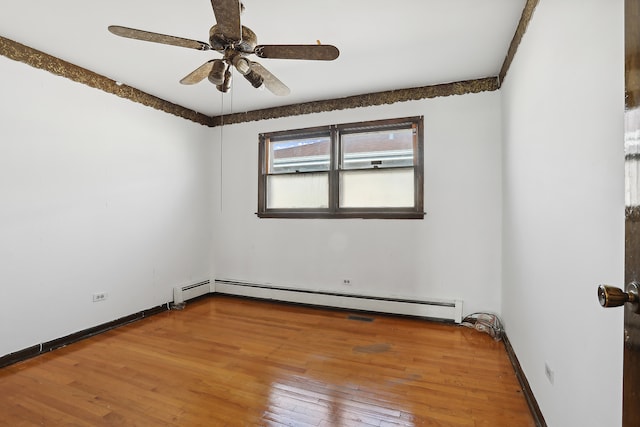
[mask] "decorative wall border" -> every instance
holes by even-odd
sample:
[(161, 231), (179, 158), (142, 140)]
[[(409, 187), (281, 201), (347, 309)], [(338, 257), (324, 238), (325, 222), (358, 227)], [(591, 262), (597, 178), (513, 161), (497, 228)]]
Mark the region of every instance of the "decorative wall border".
[(96, 73), (4, 37), (0, 36), (0, 54), (9, 58), (72, 80), (197, 123), (211, 127), (308, 114), (381, 105), (407, 101), (498, 90), (504, 80), (537, 5), (540, 0), (527, 0), (517, 28), (498, 76), (427, 86), (408, 88), (291, 105), (211, 117), (154, 96), (133, 87), (122, 84)]
[(220, 126), (224, 124), (233, 124), (323, 112), (373, 106), (431, 98), (499, 90), (498, 77), (487, 77), (487, 78), (403, 89), (372, 93), (341, 98), (318, 101), (297, 104), (258, 110), (221, 116), (212, 117), (211, 126)]
[(515, 33), (510, 45), (506, 56), (498, 76), (499, 85), (501, 86), (504, 80), (527, 28), (529, 23), (538, 4), (539, 0), (527, 0), (525, 6)]
[(133, 87), (118, 83), (111, 79), (53, 56), (0, 36), (0, 54), (13, 60), (21, 62), (36, 68), (48, 71), (54, 74), (118, 96), (201, 124), (210, 126), (211, 121), (210, 117), (154, 96)]

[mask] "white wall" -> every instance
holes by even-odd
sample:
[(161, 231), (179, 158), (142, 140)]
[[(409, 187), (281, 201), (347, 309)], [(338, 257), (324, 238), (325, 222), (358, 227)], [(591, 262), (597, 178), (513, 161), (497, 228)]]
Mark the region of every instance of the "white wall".
[[(214, 254), (216, 278), (270, 284), (297, 288), (390, 296), (423, 297), (464, 300), (464, 312), (500, 310), (500, 274), (501, 216), (500, 93), (493, 92), (448, 97), (352, 110), (339, 111), (226, 126), (214, 130), (217, 139), (215, 172), (214, 228), (217, 234)], [(294, 219), (259, 219), (255, 214), (257, 209), (258, 133), (414, 115), (424, 115), (425, 131), (425, 208), (427, 214), (424, 220)], [(352, 286), (343, 286), (343, 279), (349, 279)]]
[[(172, 299), (171, 287), (210, 278), (211, 213), (210, 129), (27, 66), (0, 56), (0, 194), (0, 292), (2, 303), (0, 314), (0, 356), (159, 305)], [(92, 293), (108, 291), (108, 300), (98, 303), (92, 303)]]
[[(504, 227), (503, 232), (503, 312), (507, 333), (549, 426), (615, 426), (621, 424), (622, 350), (622, 309), (603, 310), (597, 303), (596, 288), (601, 282), (623, 286), (624, 248), (623, 107), (624, 103), (623, 0), (541, 0), (502, 88), (503, 102)], [(545, 376), (545, 361), (556, 374), (553, 386)]]

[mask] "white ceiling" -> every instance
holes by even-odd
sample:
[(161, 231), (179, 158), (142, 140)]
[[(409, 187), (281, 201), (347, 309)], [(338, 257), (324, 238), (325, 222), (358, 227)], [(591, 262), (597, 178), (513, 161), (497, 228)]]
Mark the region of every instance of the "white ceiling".
[(290, 96), (278, 97), (265, 90), (256, 90), (236, 72), (231, 92), (223, 95), (207, 80), (192, 86), (179, 85), (180, 79), (208, 60), (221, 57), (216, 51), (199, 51), (118, 37), (106, 31), (109, 25), (119, 25), (208, 42), (208, 33), (215, 20), (210, 0), (1, 0), (0, 35), (75, 64), (163, 99), (207, 115), (219, 115), (388, 90), (415, 87), (494, 76), (498, 75), (524, 7), (526, 0), (332, 0), (316, 1), (284, 0), (242, 0), (246, 7), (241, 23), (256, 32), (259, 44), (315, 44), (316, 40), (339, 47), (340, 55), (336, 61), (305, 61), (255, 58), (292, 89)]

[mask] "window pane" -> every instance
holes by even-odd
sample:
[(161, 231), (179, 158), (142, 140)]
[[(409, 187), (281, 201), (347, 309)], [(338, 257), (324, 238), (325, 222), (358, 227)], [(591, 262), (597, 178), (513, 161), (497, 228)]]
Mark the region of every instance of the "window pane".
[(387, 167), (410, 166), (414, 165), (413, 152), (413, 129), (388, 130), (360, 133), (345, 134), (341, 136), (342, 157), (341, 161), (342, 165), (341, 169), (383, 168)]
[(399, 207), (414, 207), (414, 172), (413, 168), (377, 170), (376, 169), (349, 171), (340, 172), (340, 199), (339, 204), (341, 208)]
[(259, 134), (259, 165), (258, 216), (262, 218), (375, 218), (418, 219), (424, 217), (423, 148), (423, 116), (410, 117), (322, 126), (291, 130), (283, 130)]
[(268, 146), (269, 152), (269, 164), (268, 173), (272, 174), (283, 173), (318, 171), (325, 171), (329, 170), (330, 152), (330, 140), (329, 136), (290, 139), (282, 141), (270, 141)]
[(274, 175), (267, 176), (267, 209), (273, 209), (319, 208), (324, 208), (328, 207), (328, 173), (302, 173), (300, 174)]

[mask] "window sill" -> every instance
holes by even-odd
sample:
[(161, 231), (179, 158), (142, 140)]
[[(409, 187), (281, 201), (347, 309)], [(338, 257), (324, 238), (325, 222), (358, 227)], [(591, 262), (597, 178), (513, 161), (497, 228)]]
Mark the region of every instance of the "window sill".
[(259, 212), (255, 214), (260, 218), (281, 218), (320, 219), (423, 219), (427, 212), (387, 211), (389, 212), (359, 211), (329, 212), (325, 211), (268, 211), (266, 212)]

